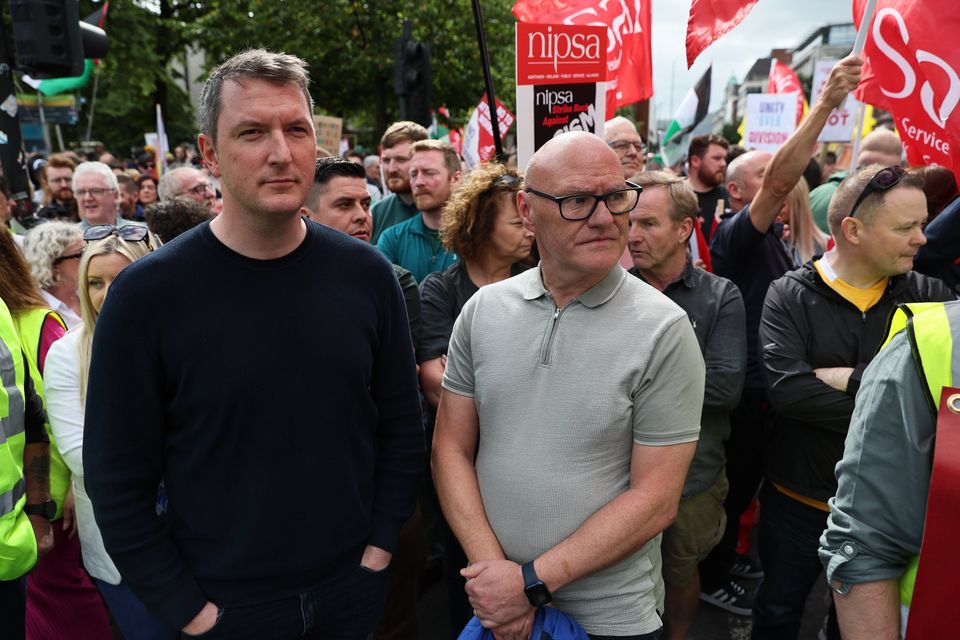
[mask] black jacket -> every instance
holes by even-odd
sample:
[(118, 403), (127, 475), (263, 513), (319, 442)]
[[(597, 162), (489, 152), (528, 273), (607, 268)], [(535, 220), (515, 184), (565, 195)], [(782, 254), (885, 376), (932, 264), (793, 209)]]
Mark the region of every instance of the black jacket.
[[(833, 469), (844, 451), (844, 443), (862, 374), (882, 342), (890, 313), (901, 303), (951, 300), (955, 296), (941, 281), (913, 272), (891, 277), (881, 301), (864, 313), (829, 287), (823, 280), (811, 262), (773, 282), (766, 297), (759, 331), (762, 362), (774, 415), (772, 428), (765, 443), (764, 466), (767, 478), (806, 497), (824, 502), (834, 495), (837, 485)], [(824, 367), (854, 367), (846, 392), (837, 391), (816, 377), (812, 370)]]

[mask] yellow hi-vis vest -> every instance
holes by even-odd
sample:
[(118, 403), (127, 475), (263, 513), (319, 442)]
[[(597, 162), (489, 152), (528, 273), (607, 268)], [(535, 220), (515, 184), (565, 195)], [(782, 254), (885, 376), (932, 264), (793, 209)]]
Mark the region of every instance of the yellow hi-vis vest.
[[(906, 330), (921, 381), (930, 393), (928, 400), (932, 412), (935, 417), (943, 387), (954, 386), (954, 380), (960, 381), (960, 349), (953, 350), (953, 335), (960, 336), (960, 301), (945, 303), (917, 303), (900, 305), (892, 317), (884, 347), (900, 331)], [(901, 603), (906, 610), (910, 607), (918, 569), (919, 557), (914, 555), (910, 561), (904, 574), (899, 581), (899, 591)]]
[(23, 462), (25, 443), (25, 423), (24, 364), (19, 341), (12, 318), (5, 304), (0, 300), (0, 580), (13, 580), (23, 575), (33, 567), (37, 560), (37, 548), (33, 528), (23, 510), (26, 501)]
[[(45, 319), (50, 316), (66, 329), (64, 322), (56, 312), (43, 308), (36, 308), (13, 314), (14, 323), (19, 336), (24, 355), (29, 365), (29, 370), (35, 391), (46, 410), (43, 381), (39, 366), (39, 351), (42, 329)], [(48, 420), (45, 425), (50, 442), (50, 490), (52, 499), (56, 502), (57, 510), (54, 520), (61, 519), (63, 504), (69, 488), (71, 474), (56, 446), (57, 445)]]

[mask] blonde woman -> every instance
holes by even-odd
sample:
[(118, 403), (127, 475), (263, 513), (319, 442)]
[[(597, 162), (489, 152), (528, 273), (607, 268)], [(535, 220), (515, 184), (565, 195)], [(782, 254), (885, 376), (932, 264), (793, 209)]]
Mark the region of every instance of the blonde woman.
[(792, 258), (796, 266), (802, 266), (815, 257), (823, 254), (828, 247), (830, 237), (819, 229), (814, 222), (810, 204), (809, 191), (806, 180), (802, 178), (787, 197), (780, 214), (779, 220), (784, 223), (784, 233), (782, 238), (788, 253)]
[(113, 280), (126, 266), (150, 253), (152, 248), (146, 227), (128, 226), (117, 228), (111, 225), (97, 225), (88, 228), (83, 236), (87, 244), (79, 265), (79, 292), (82, 323), (50, 348), (47, 358), (44, 379), (48, 417), (58, 448), (72, 475), (82, 555), (85, 567), (93, 579), (127, 640), (177, 638), (176, 632), (154, 618), (123, 583), (120, 575), (104, 548), (100, 532), (95, 522), (92, 504), (84, 488), (84, 472), (82, 459), (86, 389), (92, 343), (98, 315)]

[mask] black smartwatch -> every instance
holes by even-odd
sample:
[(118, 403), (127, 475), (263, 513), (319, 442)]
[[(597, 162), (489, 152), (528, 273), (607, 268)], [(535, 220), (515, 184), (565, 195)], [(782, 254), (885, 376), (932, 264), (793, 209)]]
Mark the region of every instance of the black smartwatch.
[(51, 499), (42, 503), (25, 505), (23, 511), (27, 516), (34, 515), (40, 516), (50, 521), (52, 521), (56, 514), (57, 508), (57, 502)]
[(522, 575), (524, 583), (524, 591), (528, 600), (533, 607), (540, 607), (550, 603), (552, 600), (552, 596), (548, 588), (538, 577), (534, 568), (534, 562), (530, 561), (522, 565)]

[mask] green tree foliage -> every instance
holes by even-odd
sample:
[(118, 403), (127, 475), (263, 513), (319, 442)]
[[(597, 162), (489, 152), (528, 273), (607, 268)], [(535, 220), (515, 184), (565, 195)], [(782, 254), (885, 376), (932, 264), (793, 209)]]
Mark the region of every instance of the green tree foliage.
[[(298, 55), (310, 63), (312, 91), (318, 110), (346, 119), (351, 129), (360, 130), (363, 144), (375, 144), (386, 125), (398, 117), (399, 105), (394, 89), (394, 40), (401, 35), (403, 19), (411, 21), (413, 37), (432, 44), (432, 101), (435, 106), (447, 105), (455, 123), (462, 123), (485, 91), (472, 9), (469, 0), (329, 0), (320, 4), (314, 0), (214, 0), (206, 4), (207, 12), (195, 22), (193, 32), (198, 45), (204, 48), (212, 65), (247, 47), (262, 47)], [(512, 108), (514, 101), (514, 20), (510, 10), (513, 0), (483, 0), (482, 4), (495, 90), (500, 100)]]

